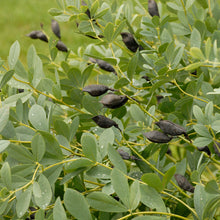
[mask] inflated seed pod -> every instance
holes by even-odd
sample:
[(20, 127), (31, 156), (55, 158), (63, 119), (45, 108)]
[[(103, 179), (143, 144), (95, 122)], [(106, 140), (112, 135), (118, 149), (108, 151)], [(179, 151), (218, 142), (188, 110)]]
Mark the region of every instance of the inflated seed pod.
[(60, 28), (58, 22), (56, 20), (52, 19), (51, 22), (51, 28), (54, 34), (60, 39), (61, 39)]
[(128, 97), (123, 95), (118, 95), (111, 93), (108, 94), (103, 97), (102, 98), (100, 102), (101, 103), (106, 107), (109, 108), (113, 109), (121, 107), (123, 105), (128, 101)]
[(48, 42), (48, 39), (46, 35), (41, 31), (39, 31), (37, 35), (39, 37), (37, 38), (43, 41)]
[(92, 119), (99, 127), (104, 128), (109, 128), (113, 126), (117, 128), (121, 131), (121, 130), (116, 122), (104, 116), (100, 115), (96, 116), (95, 115)]
[(60, 40), (59, 40), (56, 45), (56, 48), (61, 51), (64, 52), (68, 52), (68, 50), (65, 44)]
[(202, 151), (206, 153), (207, 153), (210, 157), (211, 153), (208, 147), (208, 146), (206, 146), (198, 148), (199, 151)]
[(41, 31), (34, 31), (30, 32), (30, 33), (25, 36), (27, 36), (33, 39), (39, 39), (43, 41), (48, 42), (47, 36)]
[(216, 142), (214, 142), (213, 147), (215, 152), (218, 157), (220, 157), (220, 143)]
[(118, 149), (117, 151), (120, 155), (122, 158), (122, 159), (127, 160), (131, 159), (130, 158), (130, 157), (129, 153), (122, 150), (123, 149)]
[(148, 138), (147, 139), (151, 141), (151, 142), (158, 143), (167, 143), (172, 140), (172, 137), (170, 137), (167, 135), (161, 132), (157, 131), (151, 131), (149, 132), (143, 133), (144, 136)]
[(18, 93), (23, 93), (24, 91), (24, 89), (18, 89)]
[(108, 87), (104, 85), (97, 85), (93, 84), (91, 85), (87, 85), (89, 86), (84, 87), (82, 91), (87, 92), (92, 96), (98, 96), (102, 95), (108, 91), (108, 90), (115, 91), (115, 90)]
[(128, 49), (133, 52), (136, 52), (139, 47), (139, 50), (143, 50), (143, 47), (138, 44), (131, 33), (126, 32), (122, 32), (121, 35), (122, 36), (122, 40)]
[(137, 156), (129, 155), (129, 153), (122, 150), (123, 149), (119, 149), (117, 150), (120, 155), (122, 158), (122, 159), (126, 160), (130, 160), (128, 159), (133, 160), (142, 160), (136, 157)]
[(154, 123), (166, 134), (168, 134), (172, 136), (177, 136), (183, 134), (184, 134), (185, 138), (186, 138), (191, 141), (187, 134), (185, 129), (177, 124), (174, 123), (170, 121), (166, 120), (159, 120), (161, 121)]
[(186, 191), (191, 192), (193, 193), (195, 188), (193, 187), (191, 183), (190, 184), (188, 180), (187, 180), (185, 176), (179, 174), (175, 174), (174, 176), (176, 180), (178, 185), (179, 185), (179, 187)]
[(148, 83), (150, 80), (149, 76), (142, 76), (141, 78), (145, 79)]
[(97, 63), (100, 68), (108, 72), (113, 72), (116, 76), (117, 74), (116, 72), (112, 65), (105, 61), (100, 59), (89, 58), (90, 61), (94, 63)]
[(148, 10), (149, 14), (153, 17), (153, 16), (157, 16), (160, 17), (159, 14), (157, 3), (153, 0), (148, 0)]

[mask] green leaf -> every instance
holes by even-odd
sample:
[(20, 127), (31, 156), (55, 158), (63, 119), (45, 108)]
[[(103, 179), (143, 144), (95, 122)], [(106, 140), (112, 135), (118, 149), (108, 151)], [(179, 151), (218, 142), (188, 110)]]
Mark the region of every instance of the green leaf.
[(70, 133), (69, 142), (70, 140), (71, 142), (74, 137), (78, 129), (79, 125), (79, 117), (78, 116), (74, 118), (71, 124), (70, 129)]
[(34, 162), (33, 156), (30, 152), (30, 151), (26, 149), (26, 148), (21, 145), (12, 144), (12, 143), (8, 146), (7, 151), (10, 156), (11, 157), (16, 160), (22, 163), (28, 163), (30, 164)]
[(196, 105), (194, 105), (193, 108), (193, 113), (198, 122), (203, 123), (201, 124), (205, 123), (206, 119), (205, 121), (205, 117), (200, 107)]
[(154, 188), (159, 192), (163, 190), (163, 186), (161, 181), (159, 177), (154, 173), (146, 173), (142, 176), (141, 180), (142, 178), (142, 181), (146, 183), (150, 186)]
[(65, 211), (61, 202), (60, 198), (59, 196), (56, 200), (53, 210), (53, 219), (56, 220), (66, 220), (67, 218)]
[(214, 121), (211, 125), (212, 129), (218, 132), (220, 131), (220, 120), (216, 120), (218, 121)]
[(126, 212), (127, 210), (127, 208), (112, 197), (102, 192), (92, 192), (86, 198), (91, 207), (92, 207), (100, 211), (107, 212)]
[(4, 108), (0, 108), (0, 132), (4, 129), (8, 122), (9, 118), (9, 108), (7, 107), (2, 107)]
[(215, 180), (211, 180), (206, 184), (205, 189), (205, 191), (211, 194), (216, 194), (214, 195), (219, 194), (220, 194), (220, 192), (217, 182)]
[(93, 163), (93, 162), (85, 158), (79, 158), (81, 159), (76, 159), (73, 161), (69, 163), (65, 166), (65, 170), (68, 172), (72, 172), (80, 168), (84, 168), (89, 167), (94, 164)]
[(155, 207), (157, 211), (166, 212), (167, 212), (166, 207), (159, 193), (153, 188), (149, 186), (141, 184), (140, 186), (141, 198), (141, 202), (151, 209), (155, 209)]
[(126, 24), (126, 21), (124, 20), (122, 21), (121, 22), (116, 29), (113, 35), (112, 40), (115, 40), (120, 33), (121, 33), (124, 28)]
[(138, 50), (134, 56), (133, 54), (133, 56), (129, 62), (128, 64), (127, 73), (129, 79), (131, 80), (133, 79), (133, 75), (135, 74), (136, 67), (137, 68), (139, 56), (139, 52)]
[(186, 72), (187, 71), (190, 71), (198, 68), (204, 64), (201, 62), (195, 62), (197, 63), (193, 63), (185, 67)]
[(45, 211), (41, 209), (38, 209), (36, 213), (35, 214), (35, 220), (41, 220), (45, 219)]
[(164, 220), (167, 218), (161, 217), (160, 217), (152, 215), (142, 215), (144, 216), (139, 216), (132, 219), (133, 220)]
[(97, 97), (93, 97), (89, 95), (85, 95), (84, 97), (83, 95), (83, 98), (82, 102), (83, 106), (86, 110), (94, 115), (98, 115), (100, 110), (101, 110), (102, 106), (102, 104), (98, 102)]
[(138, 122), (139, 121), (144, 123), (145, 125), (146, 123), (146, 117), (142, 110), (141, 111), (140, 107), (135, 104), (132, 104), (130, 107), (130, 113), (133, 119)]
[(184, 26), (183, 24), (179, 23), (170, 23), (173, 25), (171, 25), (173, 33), (178, 36), (187, 35), (191, 34), (191, 32), (188, 26)]
[(23, 104), (21, 100), (22, 99), (18, 99), (16, 103), (16, 113), (17, 115), (19, 120), (22, 121), (23, 117)]
[(109, 129), (105, 129), (102, 133), (99, 138), (99, 147), (102, 158), (103, 158), (107, 155), (108, 147), (109, 143), (111, 145), (113, 145), (115, 137), (114, 130), (113, 132), (112, 128), (107, 128)]
[(91, 16), (94, 16), (96, 12), (99, 7), (99, 1), (97, 0), (94, 2), (93, 3), (91, 7)]
[(33, 187), (33, 193), (35, 201), (37, 205), (38, 206), (42, 209), (45, 210), (50, 203), (50, 202), (52, 198), (52, 192), (50, 184), (47, 178), (42, 174), (41, 174), (37, 182), (34, 182)]
[(39, 162), (43, 157), (45, 152), (45, 148), (46, 148), (44, 140), (42, 136), (38, 133), (33, 137), (31, 144), (32, 151), (34, 159)]
[(21, 93), (10, 96), (9, 97), (5, 99), (4, 103), (6, 106), (15, 107), (16, 105), (17, 100), (20, 98), (23, 104), (25, 102), (31, 97), (32, 93), (33, 92), (27, 91), (22, 93)]
[(104, 32), (104, 36), (109, 43), (113, 40), (112, 39), (114, 32), (114, 25), (113, 24), (109, 22), (105, 27)]
[(208, 128), (203, 125), (199, 124), (195, 124), (197, 125), (193, 125), (194, 130), (200, 135), (204, 137), (211, 138), (212, 138), (212, 137), (209, 132)]
[(191, 47), (190, 49), (190, 53), (192, 57), (196, 59), (205, 60), (205, 58), (201, 50), (202, 49), (200, 49), (196, 47)]
[(164, 188), (165, 188), (175, 173), (176, 171), (176, 166), (174, 166), (170, 168), (165, 174), (162, 180), (163, 189)]
[(0, 83), (0, 89), (2, 89), (5, 84), (11, 79), (14, 74), (14, 70), (10, 70), (6, 72), (3, 76)]
[(62, 97), (62, 95), (61, 90), (59, 85), (55, 84), (52, 86), (52, 91), (54, 96), (58, 99), (61, 99)]
[(207, 0), (196, 0), (204, 9), (208, 8), (208, 5)]
[(202, 219), (214, 219), (215, 214), (219, 208), (220, 206), (220, 195), (216, 195), (218, 196), (214, 196), (214, 198), (210, 199), (207, 203), (205, 207), (203, 212), (203, 216)]
[(4, 184), (7, 188), (8, 189), (12, 188), (11, 187), (12, 182), (11, 171), (10, 167), (8, 162), (5, 162), (2, 167), (1, 170), (1, 178)]
[(8, 59), (8, 62), (10, 69), (13, 69), (15, 66), (18, 60), (20, 53), (20, 45), (18, 41), (15, 41), (10, 48)]
[(27, 211), (31, 200), (32, 194), (32, 189), (28, 188), (17, 197), (16, 208), (17, 215), (20, 219)]
[(93, 161), (97, 161), (97, 145), (95, 137), (91, 134), (87, 133), (84, 133), (81, 138), (82, 149), (85, 156)]
[(201, 36), (199, 31), (195, 28), (193, 28), (193, 29), (190, 40), (190, 45), (191, 47), (195, 47), (200, 48), (201, 44)]
[(135, 210), (139, 204), (140, 200), (141, 200), (141, 196), (139, 182), (136, 180), (135, 180), (130, 187), (130, 210)]
[(10, 141), (6, 140), (0, 140), (0, 154), (2, 152), (10, 145)]
[(210, 38), (208, 38), (205, 45), (205, 55), (207, 60), (209, 60), (210, 56), (210, 54), (212, 47), (212, 43)]
[(124, 86), (128, 85), (129, 83), (129, 81), (125, 78), (121, 77), (123, 78), (121, 78), (115, 83), (114, 87), (115, 89), (119, 89), (123, 87)]
[(38, 130), (48, 131), (48, 120), (47, 120), (45, 111), (43, 107), (39, 105), (35, 104), (30, 108), (29, 115), (29, 119), (31, 123), (34, 127), (35, 128)]
[(54, 127), (57, 133), (58, 134), (63, 136), (67, 138), (68, 139), (69, 139), (70, 133), (70, 131), (68, 125), (62, 120), (56, 120), (54, 123)]
[(0, 214), (2, 215), (6, 209), (8, 205), (9, 201), (9, 199), (5, 200), (7, 201), (0, 201)]
[(209, 102), (206, 106), (205, 109), (205, 116), (211, 124), (212, 121), (213, 109), (213, 102)]
[(127, 208), (130, 208), (130, 198), (129, 193), (130, 195), (128, 183), (127, 179), (123, 173), (116, 168), (115, 167), (112, 171), (111, 175), (112, 183), (114, 189), (116, 193), (121, 200)]
[(73, 85), (72, 86), (78, 87), (77, 88), (81, 86), (82, 82), (82, 80), (81, 71), (79, 69), (75, 68), (70, 68), (72, 69), (69, 69), (68, 73), (68, 77), (71, 81)]
[(127, 172), (127, 168), (125, 163), (119, 154), (113, 147), (111, 144), (108, 144), (108, 155), (110, 160), (114, 166), (115, 167), (121, 171), (126, 174)]
[(83, 87), (89, 78), (92, 72), (94, 65), (91, 65), (87, 66), (84, 70), (82, 74), (82, 78), (81, 85)]
[(210, 144), (212, 141), (212, 137), (209, 138), (205, 137), (199, 137), (195, 139), (193, 143), (195, 146), (199, 147), (203, 147)]
[(41, 131), (38, 132), (43, 136), (46, 148), (46, 152), (48, 157), (50, 157), (54, 159), (57, 158), (55, 159), (61, 160), (63, 159), (63, 155), (58, 142), (55, 137), (51, 134), (47, 132)]
[(55, 8), (50, 8), (52, 9), (49, 9), (48, 13), (53, 16), (57, 16), (63, 13), (63, 11), (59, 9)]
[(92, 220), (92, 218), (89, 210), (89, 206), (84, 196), (75, 190), (71, 189), (68, 188), (65, 193), (64, 196), (64, 204), (69, 213), (76, 218), (80, 220)]
[(198, 184), (199, 185), (196, 185), (194, 193), (194, 204), (195, 210), (198, 215), (199, 219), (201, 219), (202, 220), (203, 212), (207, 202), (209, 199), (211, 194), (209, 194), (207, 193), (202, 185)]

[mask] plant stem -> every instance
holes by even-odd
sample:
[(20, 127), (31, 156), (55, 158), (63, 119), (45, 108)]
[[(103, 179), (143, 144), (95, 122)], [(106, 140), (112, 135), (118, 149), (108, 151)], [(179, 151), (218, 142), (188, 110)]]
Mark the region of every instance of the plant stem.
[(123, 217), (118, 219), (119, 220), (123, 220), (135, 215), (145, 215), (143, 214), (148, 215), (161, 215), (170, 216), (185, 220), (188, 220), (188, 218), (182, 217), (182, 216), (170, 213), (163, 212), (151, 211), (145, 211), (143, 212), (138, 212), (129, 214)]

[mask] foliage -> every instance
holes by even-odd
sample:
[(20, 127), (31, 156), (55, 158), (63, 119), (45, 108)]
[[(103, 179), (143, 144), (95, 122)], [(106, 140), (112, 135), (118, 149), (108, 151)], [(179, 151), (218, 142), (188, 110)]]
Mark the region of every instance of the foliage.
[[(58, 22), (69, 22), (78, 29), (83, 41), (92, 37), (86, 47), (79, 47), (77, 52), (60, 52), (56, 47), (58, 40), (54, 35), (49, 36), (48, 46), (51, 54), (38, 54), (34, 46), (30, 46), (27, 56), (27, 67), (19, 61), (20, 45), (17, 40), (11, 46), (7, 62), (1, 61), (1, 78), (0, 82), (1, 92), (0, 127), (1, 170), (0, 187), (0, 218), (11, 219), (24, 219), (34, 214), (36, 219), (167, 219), (213, 219), (220, 214), (219, 168), (220, 118), (220, 101), (219, 97), (220, 77), (218, 71), (220, 67), (220, 36), (218, 28), (220, 10), (218, 1), (198, 0), (161, 0), (158, 4), (160, 16), (149, 17), (146, 0), (124, 1), (117, 0), (109, 1), (84, 1), (88, 4), (81, 6), (80, 1), (68, 0), (58, 0), (58, 8), (53, 8), (49, 12)], [(101, 84), (116, 90), (115, 94), (126, 96), (129, 100), (121, 107), (113, 109), (103, 107), (100, 101), (104, 95), (95, 97), (81, 90), (86, 86), (94, 83)], [(142, 133), (155, 130), (162, 131), (154, 124), (161, 119), (169, 120), (181, 126), (184, 134), (176, 136), (168, 143), (151, 143)], [(122, 41), (120, 32), (131, 32), (141, 47), (135, 52), (131, 52)], [(108, 128), (98, 127), (91, 118), (97, 115), (103, 115), (115, 121), (119, 127), (115, 126)], [(181, 174), (193, 184), (193, 193), (184, 191), (174, 174)], [(104, 70), (89, 58), (104, 60), (113, 66), (116, 74)], [(118, 150), (119, 148), (130, 155), (129, 160), (125, 160)], [(201, 150), (207, 145), (210, 152)], [(90, 17), (85, 12), (89, 7)], [(74, 40), (65, 44), (74, 44)], [(185, 138), (188, 133), (189, 140)]]

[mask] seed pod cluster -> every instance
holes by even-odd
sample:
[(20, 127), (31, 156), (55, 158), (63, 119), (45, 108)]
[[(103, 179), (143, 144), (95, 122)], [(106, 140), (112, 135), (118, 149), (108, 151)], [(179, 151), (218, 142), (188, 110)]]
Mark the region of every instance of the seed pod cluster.
[(113, 126), (120, 130), (121, 132), (121, 130), (116, 122), (106, 117), (101, 115), (96, 115), (98, 116), (94, 116), (92, 119), (99, 127), (104, 128), (109, 128)]
[(83, 91), (86, 92), (87, 92), (92, 96), (97, 97), (95, 96), (100, 96), (107, 92), (108, 90), (115, 91), (115, 90), (104, 85), (99, 85), (91, 84), (93, 85), (89, 85), (83, 88)]
[(153, 17), (153, 16), (157, 16), (160, 17), (159, 14), (157, 3), (156, 4), (155, 0), (148, 0), (148, 10), (149, 14)]
[(139, 47), (139, 50), (143, 50), (144, 48), (140, 45), (138, 44), (134, 38), (134, 36), (130, 33), (126, 32), (122, 32), (121, 35), (122, 36), (122, 40), (128, 49), (133, 52), (136, 52)]
[(140, 160), (140, 159), (132, 155), (128, 155), (130, 154), (126, 152), (121, 149), (118, 149), (117, 151), (120, 155), (122, 158), (122, 159), (127, 160)]
[(116, 72), (112, 65), (105, 61), (100, 59), (89, 58), (90, 61), (94, 63), (97, 63), (100, 68), (108, 72), (113, 72), (116, 76), (117, 74)]
[(185, 176), (179, 174), (175, 174), (174, 176), (176, 180), (178, 185), (179, 185), (179, 187), (186, 191), (191, 192), (193, 193), (195, 188), (193, 187), (191, 183), (190, 184), (188, 180), (187, 180)]
[[(52, 19), (51, 22), (51, 28), (53, 32), (59, 39), (58, 43), (57, 41), (56, 47), (57, 49), (63, 52), (68, 52), (68, 50), (66, 46), (61, 40), (60, 28), (58, 22)], [(46, 35), (41, 31), (34, 31), (30, 32), (30, 33), (25, 36), (27, 36), (33, 39), (39, 39), (45, 42), (48, 42), (48, 39)], [(43, 28), (43, 26), (41, 23), (41, 27)]]
[(191, 141), (188, 135), (187, 134), (186, 130), (184, 128), (180, 126), (179, 125), (167, 120), (160, 120), (160, 121), (155, 123), (163, 132), (164, 134), (173, 136), (177, 136), (183, 134), (185, 137), (186, 138)]
[(110, 93), (106, 95), (101, 99), (100, 103), (102, 103), (105, 107), (109, 108), (114, 109), (118, 108), (125, 104), (128, 100), (128, 97), (123, 95), (118, 95), (111, 93)]
[(172, 140), (172, 137), (170, 137), (167, 135), (161, 132), (154, 130), (156, 131), (152, 131), (144, 133), (143, 134), (146, 138), (152, 142), (157, 143), (167, 143)]

